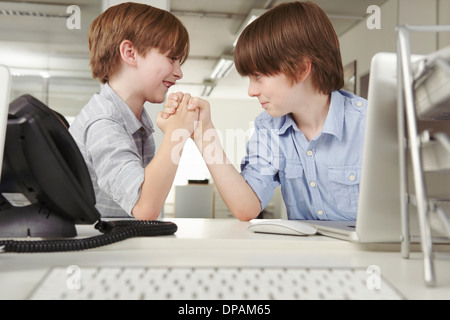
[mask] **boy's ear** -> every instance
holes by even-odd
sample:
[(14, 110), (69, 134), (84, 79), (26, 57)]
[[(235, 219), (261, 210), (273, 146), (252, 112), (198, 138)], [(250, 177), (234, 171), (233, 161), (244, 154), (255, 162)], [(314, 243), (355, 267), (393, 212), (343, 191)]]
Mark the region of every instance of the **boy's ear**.
[(298, 80), (298, 82), (302, 82), (307, 79), (310, 75), (312, 70), (312, 63), (310, 59), (304, 58), (299, 69), (300, 70)]
[(119, 47), (121, 58), (125, 63), (133, 66), (136, 65), (137, 52), (132, 42), (128, 40), (123, 40), (125, 41), (122, 41)]

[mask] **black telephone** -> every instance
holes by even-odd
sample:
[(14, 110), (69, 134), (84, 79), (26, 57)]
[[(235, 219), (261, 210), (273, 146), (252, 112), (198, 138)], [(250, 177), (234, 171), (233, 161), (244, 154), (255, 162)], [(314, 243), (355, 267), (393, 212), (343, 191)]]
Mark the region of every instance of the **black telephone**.
[[(95, 196), (90, 176), (85, 162), (75, 142), (69, 132), (66, 119), (30, 95), (23, 95), (12, 102), (9, 107), (9, 111), (1, 176), (0, 191), (0, 239), (35, 237), (46, 239), (36, 241), (0, 240), (0, 252), (49, 252), (82, 250), (110, 244), (131, 237), (169, 235), (177, 232), (177, 227), (173, 222), (124, 220), (107, 222), (102, 220), (95, 206)], [(103, 234), (89, 238), (79, 239), (68, 239), (77, 236), (75, 225), (80, 224), (95, 224), (95, 228)]]

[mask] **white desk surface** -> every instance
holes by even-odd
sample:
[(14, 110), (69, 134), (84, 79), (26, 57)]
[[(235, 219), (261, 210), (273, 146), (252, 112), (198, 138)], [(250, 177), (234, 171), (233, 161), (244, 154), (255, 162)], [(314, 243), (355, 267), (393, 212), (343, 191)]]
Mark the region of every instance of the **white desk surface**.
[[(256, 234), (246, 230), (249, 223), (231, 219), (166, 219), (174, 222), (179, 226), (176, 235), (145, 238), (135, 238), (104, 247), (78, 252), (33, 254), (0, 254), (0, 299), (26, 299), (39, 282), (52, 267), (68, 267), (72, 265), (85, 266), (108, 266), (187, 267), (225, 267), (328, 267), (367, 268), (373, 265), (380, 266), (382, 277), (392, 285), (407, 299), (450, 299), (450, 256), (448, 252), (436, 252), (436, 264), (437, 286), (429, 289), (424, 283), (422, 256), (420, 252), (412, 253), (410, 259), (402, 259), (400, 253), (391, 246), (384, 248), (368, 249), (352, 243), (322, 236), (310, 236), (306, 237), (260, 234)], [(99, 233), (91, 226), (79, 226), (79, 236), (94, 235)]]

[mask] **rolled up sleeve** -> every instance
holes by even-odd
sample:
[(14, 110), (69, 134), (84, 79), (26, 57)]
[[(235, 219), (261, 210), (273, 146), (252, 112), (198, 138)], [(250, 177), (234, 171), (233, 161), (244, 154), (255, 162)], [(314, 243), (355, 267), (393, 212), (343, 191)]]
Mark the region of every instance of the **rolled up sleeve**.
[(241, 166), (241, 174), (261, 201), (261, 207), (264, 209), (272, 199), (274, 190), (280, 183), (278, 175), (278, 169), (277, 162), (279, 159), (277, 153), (278, 144), (277, 143), (277, 134), (272, 130), (260, 128), (256, 125), (254, 134), (249, 141), (247, 147), (247, 155), (243, 160)]

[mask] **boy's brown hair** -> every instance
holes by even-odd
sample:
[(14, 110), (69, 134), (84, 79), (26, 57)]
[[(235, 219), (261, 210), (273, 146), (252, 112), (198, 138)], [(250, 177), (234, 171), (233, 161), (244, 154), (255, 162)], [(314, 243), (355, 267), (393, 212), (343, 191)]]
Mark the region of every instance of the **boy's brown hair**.
[(235, 48), (235, 64), (238, 72), (244, 76), (253, 76), (257, 74), (271, 76), (283, 73), (294, 82), (298, 81), (300, 76), (305, 70), (305, 59), (310, 60), (312, 64), (312, 79), (316, 90), (325, 94), (329, 94), (333, 91), (341, 89), (344, 85), (342, 60), (338, 38), (330, 21), (322, 9), (312, 2), (294, 2), (292, 3), (283, 3), (268, 11), (244, 29)]
[(104, 12), (93, 21), (90, 28), (88, 40), (89, 41), (90, 61), (93, 77), (99, 79), (103, 84), (109, 81), (110, 76), (116, 72), (120, 64), (120, 55), (119, 48), (121, 43), (125, 40), (131, 41), (139, 54), (143, 56), (152, 48), (158, 49), (161, 53), (167, 54), (172, 57), (181, 59), (181, 64), (187, 59), (189, 52), (189, 36), (187, 30), (179, 20), (171, 13), (148, 5), (128, 2), (111, 7)]

